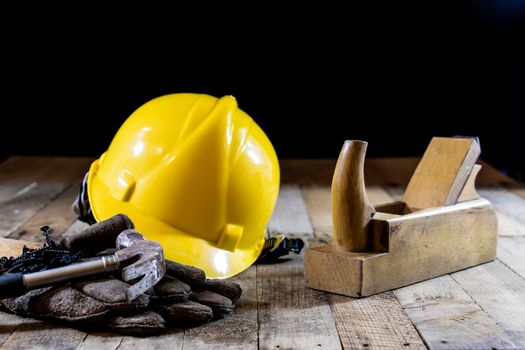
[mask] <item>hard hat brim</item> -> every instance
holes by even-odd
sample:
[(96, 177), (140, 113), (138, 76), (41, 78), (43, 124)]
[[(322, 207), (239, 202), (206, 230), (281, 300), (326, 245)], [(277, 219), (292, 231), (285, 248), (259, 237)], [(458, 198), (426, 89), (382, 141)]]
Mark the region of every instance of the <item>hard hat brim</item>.
[(262, 236), (259, 243), (249, 249), (236, 248), (233, 252), (219, 248), (212, 242), (190, 235), (167, 224), (143, 212), (129, 202), (118, 200), (110, 194), (106, 186), (96, 175), (98, 160), (92, 164), (88, 178), (88, 195), (93, 215), (98, 222), (120, 213), (128, 215), (134, 223), (137, 230), (148, 239), (159, 242), (163, 248), (165, 258), (176, 262), (197, 267), (203, 270), (208, 278), (227, 278), (238, 274), (252, 265), (258, 258), (263, 248), (264, 240)]

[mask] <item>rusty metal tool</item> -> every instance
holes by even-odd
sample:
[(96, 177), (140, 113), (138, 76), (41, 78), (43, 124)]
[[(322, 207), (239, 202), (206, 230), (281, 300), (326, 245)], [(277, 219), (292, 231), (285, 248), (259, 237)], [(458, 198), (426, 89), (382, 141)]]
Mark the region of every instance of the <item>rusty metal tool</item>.
[(18, 296), (34, 289), (50, 286), (60, 282), (122, 270), (122, 280), (134, 282), (127, 292), (128, 300), (133, 300), (152, 287), (164, 277), (166, 271), (162, 246), (155, 241), (145, 240), (144, 236), (134, 229), (127, 229), (120, 233), (115, 241), (118, 249), (114, 254), (70, 265), (28, 274), (18, 273), (11, 273), (0, 276), (0, 299)]

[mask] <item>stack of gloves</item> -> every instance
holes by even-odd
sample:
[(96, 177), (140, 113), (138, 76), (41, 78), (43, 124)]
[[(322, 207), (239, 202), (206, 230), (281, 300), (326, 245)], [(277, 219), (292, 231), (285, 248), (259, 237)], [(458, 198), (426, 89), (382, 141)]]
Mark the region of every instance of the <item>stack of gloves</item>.
[[(84, 327), (94, 324), (97, 330), (115, 331), (123, 334), (138, 335), (158, 334), (170, 327), (180, 328), (197, 326), (213, 320), (222, 318), (232, 312), (242, 292), (238, 284), (230, 280), (207, 279), (204, 272), (198, 268), (166, 260), (166, 276), (150, 290), (132, 301), (128, 301), (126, 292), (130, 285), (120, 279), (120, 273), (59, 284), (54, 286), (33, 290), (21, 296), (3, 300), (3, 305), (12, 312), (25, 317), (63, 321)], [(124, 230), (134, 228), (130, 219), (122, 213), (107, 220), (92, 225), (83, 231), (69, 236), (60, 242), (61, 246), (72, 251), (82, 251), (84, 258), (110, 254), (114, 251), (116, 237)]]

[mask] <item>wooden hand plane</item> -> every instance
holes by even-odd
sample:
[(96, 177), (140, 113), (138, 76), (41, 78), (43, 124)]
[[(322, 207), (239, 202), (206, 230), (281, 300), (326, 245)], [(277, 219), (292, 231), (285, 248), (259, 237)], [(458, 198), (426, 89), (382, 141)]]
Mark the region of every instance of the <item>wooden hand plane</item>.
[(367, 143), (362, 141), (346, 141), (339, 156), (332, 180), (332, 205), (333, 239), (331, 244), (310, 249), (305, 254), (305, 276), (308, 285), (312, 288), (355, 297), (367, 296), (428, 279), (494, 260), (496, 255), (497, 221), (495, 213), (490, 203), (478, 195), (475, 189), (475, 178), (481, 166), (476, 164), (480, 151), (478, 138), (453, 138), (433, 137), (408, 185), (402, 201), (372, 207), (368, 200), (364, 182), (364, 162)]

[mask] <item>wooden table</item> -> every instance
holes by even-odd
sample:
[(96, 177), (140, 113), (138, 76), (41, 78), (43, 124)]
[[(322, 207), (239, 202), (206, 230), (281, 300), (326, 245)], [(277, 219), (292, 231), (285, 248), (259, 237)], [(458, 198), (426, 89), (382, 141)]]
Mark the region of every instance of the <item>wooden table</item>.
[[(137, 338), (108, 333), (88, 333), (63, 325), (21, 318), (6, 312), (0, 312), (0, 350), (36, 348), (57, 349), (216, 349), (353, 349), (406, 349), (410, 348), (455, 349), (525, 349), (525, 188), (486, 165), (478, 178), (478, 193), (492, 202), (498, 213), (499, 225), (498, 259), (493, 262), (374, 296), (358, 299), (316, 291), (305, 286), (302, 255), (293, 256), (281, 263), (253, 266), (235, 278), (242, 285), (243, 293), (235, 312), (228, 317), (193, 329), (172, 331), (157, 337)], [(1, 236), (31, 240), (41, 239), (39, 229), (44, 223), (53, 227), (55, 237), (84, 227), (69, 208), (78, 191), (80, 179), (93, 159), (78, 158), (11, 157), (0, 164), (0, 232)], [(277, 233), (304, 238), (310, 247), (331, 240), (330, 182), (336, 160), (285, 160), (281, 162), (282, 184), (277, 206), (268, 227), (270, 234)], [(399, 199), (418, 161), (414, 158), (368, 159), (365, 169), (368, 194), (374, 205)]]

